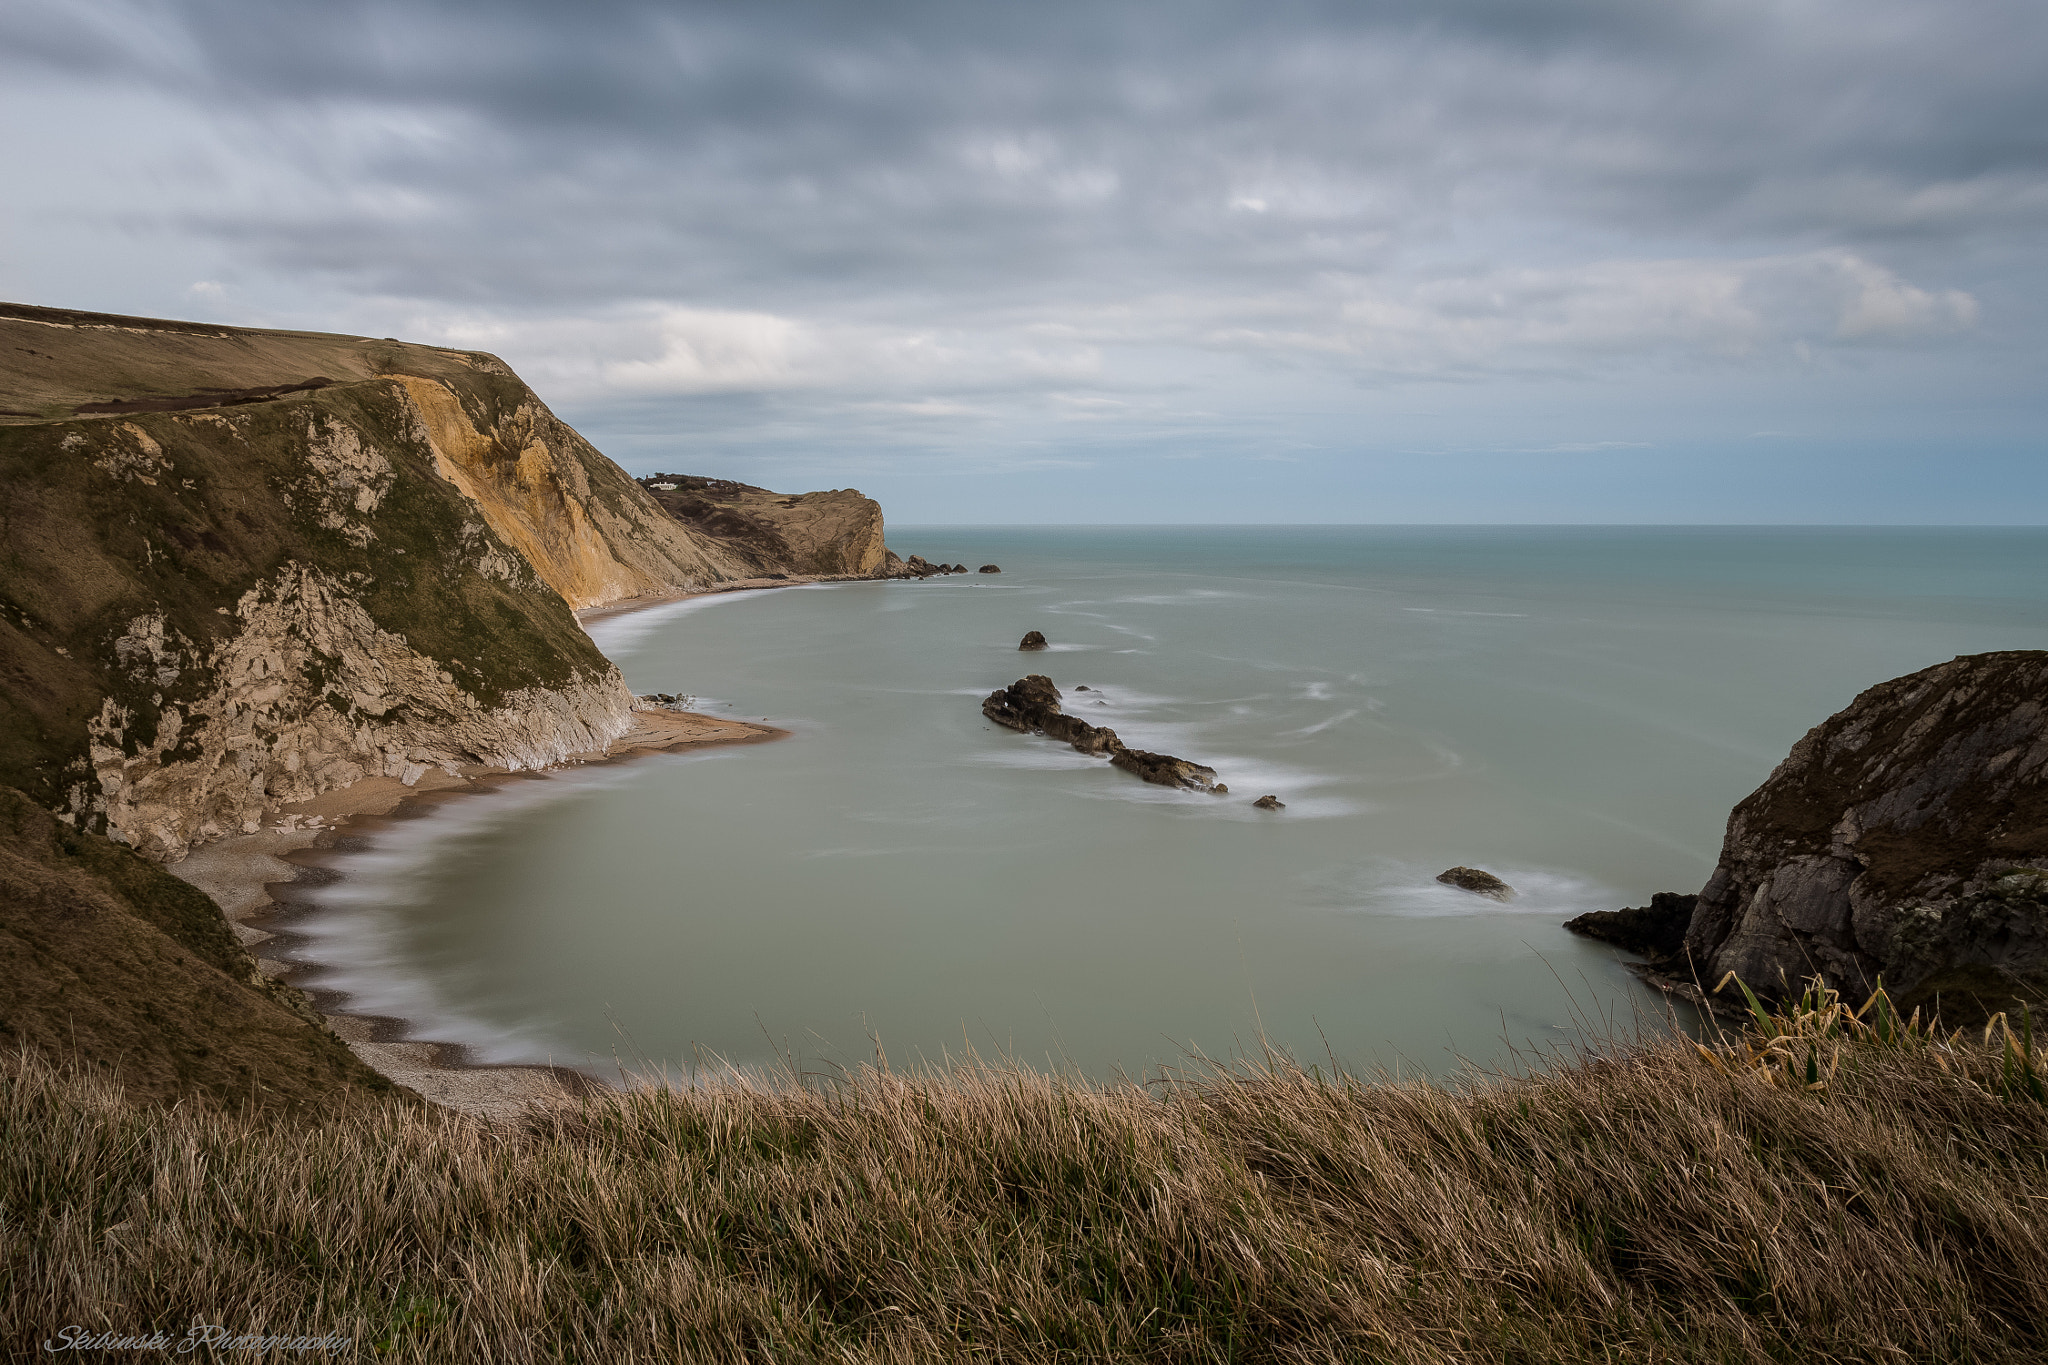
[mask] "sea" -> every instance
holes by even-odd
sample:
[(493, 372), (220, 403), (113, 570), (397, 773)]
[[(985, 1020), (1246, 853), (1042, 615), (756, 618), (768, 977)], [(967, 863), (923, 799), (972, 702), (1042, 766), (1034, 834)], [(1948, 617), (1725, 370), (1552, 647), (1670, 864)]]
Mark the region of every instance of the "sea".
[[(554, 1062), (615, 1080), (940, 1067), (980, 1060), (1110, 1079), (1274, 1058), (1373, 1076), (1506, 1068), (1694, 1022), (1625, 969), (1626, 954), (1565, 932), (1568, 917), (1700, 888), (1713, 868), (1729, 809), (1766, 778), (1797, 738), (1873, 684), (1965, 653), (2048, 648), (2048, 530), (2033, 528), (1154, 526), (890, 528), (896, 551), (1001, 573), (721, 594), (601, 619), (589, 629), (636, 691), (688, 694), (697, 710), (786, 728), (789, 739), (547, 773), (391, 823), (293, 925), (306, 982), (489, 1062)], [(1229, 795), (1168, 790), (981, 716), (982, 697), (1031, 672), (1051, 676), (1072, 712), (1140, 747), (1212, 765)], [(1487, 869), (1516, 889), (1504, 905), (1435, 881), (1453, 865)], [(1031, 629), (1051, 648), (1018, 652)]]

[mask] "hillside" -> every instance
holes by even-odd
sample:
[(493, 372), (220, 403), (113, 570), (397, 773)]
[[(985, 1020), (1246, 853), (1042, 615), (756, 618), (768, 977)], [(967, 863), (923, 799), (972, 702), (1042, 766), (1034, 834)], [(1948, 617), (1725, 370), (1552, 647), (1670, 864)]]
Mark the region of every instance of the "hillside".
[(15, 791), (0, 791), (0, 1047), (36, 1047), (53, 1056), (73, 1058), (120, 1083), (134, 1099), (167, 1103), (196, 1096), (227, 1105), (266, 1108), (313, 1106), (332, 1114), (351, 1100), (389, 1099), (398, 1092), (324, 1027), (297, 991), (264, 978), (209, 898), (141, 857), (103, 838), (72, 830)]
[(835, 535), (856, 546), (834, 566), (866, 574), (881, 567), (879, 508), (853, 493), (768, 510), (793, 526), (776, 547), (690, 525), (567, 427), (495, 356), (382, 340), (0, 306), (0, 476), (7, 488), (0, 567), (0, 781), (84, 829), (106, 833), (158, 859), (178, 858), (190, 844), (251, 828), (267, 809), (378, 774), (402, 778), (476, 762), (521, 769), (601, 746), (627, 728), (631, 696), (571, 612), (642, 594), (687, 592), (769, 573), (815, 573)]

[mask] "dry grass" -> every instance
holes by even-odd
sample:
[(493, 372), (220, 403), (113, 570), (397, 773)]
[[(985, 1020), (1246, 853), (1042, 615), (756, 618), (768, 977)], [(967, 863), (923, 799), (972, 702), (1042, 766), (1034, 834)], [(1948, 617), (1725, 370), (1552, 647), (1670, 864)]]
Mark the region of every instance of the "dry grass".
[(1284, 1063), (1211, 1072), (1160, 1087), (1104, 1087), (991, 1066), (916, 1077), (871, 1070), (832, 1087), (739, 1087), (610, 1096), (509, 1129), (399, 1109), (323, 1122), (133, 1105), (102, 1081), (19, 1055), (5, 1066), (0, 1114), (0, 1342), (25, 1356), (67, 1324), (127, 1331), (211, 1321), (242, 1331), (352, 1336), (356, 1352), (409, 1360), (894, 1360), (1793, 1361), (2040, 1361), (2048, 1351), (2048, 1112), (2012, 1069), (2017, 1043), (1954, 1036), (1788, 1013), (1706, 1052), (1675, 1038), (1457, 1087), (1330, 1080)]

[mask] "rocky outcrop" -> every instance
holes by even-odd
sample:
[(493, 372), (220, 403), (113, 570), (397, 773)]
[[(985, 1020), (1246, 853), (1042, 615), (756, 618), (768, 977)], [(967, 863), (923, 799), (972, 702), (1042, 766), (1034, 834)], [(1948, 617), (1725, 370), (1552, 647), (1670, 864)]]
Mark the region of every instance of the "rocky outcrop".
[(1902, 1008), (1935, 1004), (1950, 1023), (2048, 997), (2048, 769), (2048, 651), (1971, 655), (1875, 686), (1803, 738), (1763, 785), (1732, 812), (1719, 862), (1690, 920), (1683, 948), (1708, 986), (1731, 970), (1761, 993), (1779, 996), (1816, 972), (1850, 996), (1874, 988), (1879, 977)]
[(892, 553), (881, 576), (890, 577), (922, 578), (966, 572), (965, 565), (927, 562), (922, 556), (912, 555), (905, 559), (896, 559)]
[(999, 566), (992, 564), (986, 564), (977, 569), (980, 574), (999, 574), (1002, 572)]
[(1648, 906), (1611, 911), (1593, 911), (1581, 915), (1563, 925), (1567, 930), (1639, 953), (1650, 967), (1668, 972), (1682, 969), (1685, 937), (1699, 896), (1657, 892)]
[(1018, 647), (1020, 652), (1043, 650), (1049, 648), (1047, 638), (1040, 632), (1035, 629), (1026, 633), (1022, 638)]
[(1496, 876), (1483, 870), (1464, 866), (1457, 866), (1437, 875), (1435, 881), (1500, 902), (1512, 901), (1516, 894), (1513, 888)]
[(592, 666), (550, 686), (518, 688), (486, 704), (445, 666), (379, 625), (345, 586), (299, 562), (247, 591), (235, 605), (233, 631), (202, 646), (167, 626), (161, 612), (137, 616), (114, 645), (129, 682), (174, 685), (188, 669), (212, 684), (139, 714), (134, 703), (106, 696), (86, 727), (95, 795), (83, 780), (70, 795), (72, 809), (103, 813), (108, 828), (148, 857), (174, 860), (192, 843), (255, 830), (268, 806), (305, 800), (372, 775), (395, 777), (410, 785), (431, 766), (451, 771), (478, 762), (514, 770), (548, 766), (573, 753), (597, 750), (629, 729), (632, 699), (615, 672)]
[[(83, 829), (103, 831), (158, 859), (178, 858), (191, 843), (246, 829), (267, 810), (376, 773), (410, 781), (432, 766), (532, 767), (604, 745), (628, 727), (632, 696), (571, 615), (571, 608), (753, 576), (760, 565), (734, 545), (694, 531), (563, 424), (494, 356), (371, 339), (229, 328), (0, 305), (0, 337), (22, 361), (1, 369), (0, 478), (7, 490), (7, 533), (0, 559), (0, 778)], [(879, 513), (855, 493), (798, 498), (789, 518), (827, 535), (825, 509), (845, 506), (847, 564), (881, 563)]]
[(852, 489), (787, 495), (731, 481), (698, 476), (658, 474), (638, 481), (660, 507), (703, 539), (719, 544), (726, 552), (750, 566), (757, 577), (778, 573), (838, 577), (886, 577), (891, 557), (883, 542), (884, 524), (880, 504)]
[(982, 705), (983, 715), (1000, 725), (1025, 733), (1040, 733), (1065, 742), (1081, 753), (1108, 756), (1111, 764), (1155, 784), (1222, 793), (1228, 788), (1216, 782), (1215, 769), (1175, 757), (1127, 748), (1111, 728), (1097, 727), (1062, 713), (1060, 692), (1047, 675), (1030, 675), (986, 697)]
[(1251, 803), (1255, 808), (1276, 811), (1285, 809), (1285, 803), (1281, 802), (1276, 795), (1268, 794), (1256, 799)]

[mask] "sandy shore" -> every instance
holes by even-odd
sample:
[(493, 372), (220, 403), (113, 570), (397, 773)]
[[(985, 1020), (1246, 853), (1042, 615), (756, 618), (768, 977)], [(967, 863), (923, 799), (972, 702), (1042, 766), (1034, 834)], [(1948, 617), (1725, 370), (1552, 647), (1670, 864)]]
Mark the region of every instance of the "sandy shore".
[[(198, 847), (167, 869), (214, 898), (266, 974), (288, 980), (318, 965), (265, 954), (265, 946), (289, 943), (289, 931), (277, 922), (283, 912), (302, 907), (312, 886), (332, 875), (327, 868), (373, 841), (378, 829), (443, 801), (482, 793), (532, 776), (485, 765), (468, 765), (453, 774), (433, 768), (408, 787), (392, 777), (371, 777), (304, 802), (280, 805), (269, 813), (263, 830)], [(308, 990), (330, 1027), (367, 1065), (437, 1103), (492, 1120), (514, 1117), (528, 1105), (560, 1102), (599, 1088), (596, 1082), (567, 1067), (477, 1065), (461, 1045), (407, 1038), (411, 1025), (404, 1019), (350, 1013), (345, 997), (333, 992)], [(699, 747), (765, 742), (789, 733), (771, 726), (667, 709), (635, 709), (633, 729), (601, 751), (572, 755), (560, 767), (620, 762)], [(708, 594), (649, 595), (577, 614), (583, 622)], [(719, 592), (841, 581), (827, 578), (792, 578), (723, 584)]]

